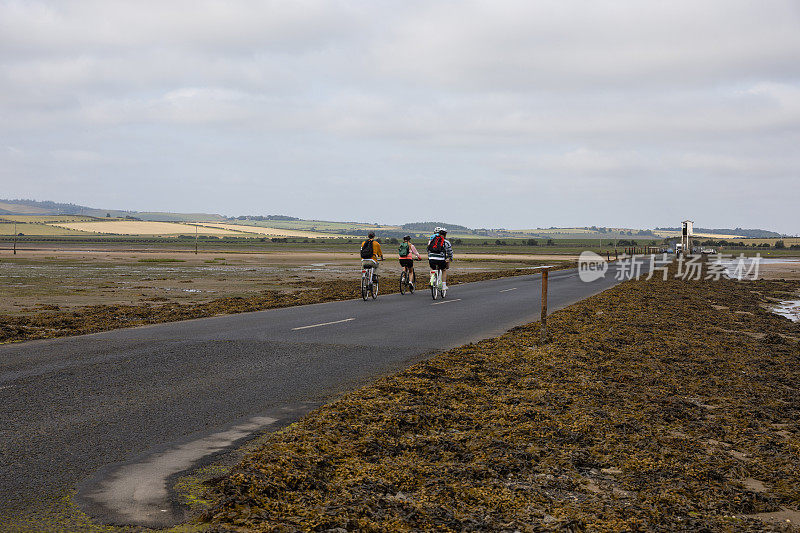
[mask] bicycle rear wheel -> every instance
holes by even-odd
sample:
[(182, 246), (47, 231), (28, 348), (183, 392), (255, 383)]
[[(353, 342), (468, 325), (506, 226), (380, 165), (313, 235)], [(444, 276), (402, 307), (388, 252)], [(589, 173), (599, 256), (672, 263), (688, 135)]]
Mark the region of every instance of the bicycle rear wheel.
[(436, 300), (438, 293), (438, 286), (437, 288), (439, 277), (438, 272), (437, 270), (437, 275), (434, 276), (434, 280), (430, 287), (431, 289), (431, 295), (434, 300)]
[(372, 299), (376, 299), (378, 295), (379, 288), (379, 284), (377, 280), (377, 279), (372, 283), (371, 288), (371, 293)]
[(364, 301), (366, 301), (368, 297), (369, 292), (368, 287), (368, 277), (369, 273), (365, 274), (362, 274), (361, 283), (361, 296)]
[(401, 294), (405, 294), (406, 291), (410, 289), (408, 282), (408, 274), (404, 269), (401, 273), (400, 280), (400, 290)]

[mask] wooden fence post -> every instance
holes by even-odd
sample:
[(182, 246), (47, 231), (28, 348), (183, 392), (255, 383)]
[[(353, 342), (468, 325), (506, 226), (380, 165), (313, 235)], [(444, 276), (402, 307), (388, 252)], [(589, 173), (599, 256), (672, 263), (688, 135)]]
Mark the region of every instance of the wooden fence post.
[(544, 268), (542, 272), (542, 285), (541, 308), (541, 317), (540, 321), (541, 325), (541, 342), (543, 343), (547, 342), (546, 322), (547, 314), (548, 277), (548, 269)]

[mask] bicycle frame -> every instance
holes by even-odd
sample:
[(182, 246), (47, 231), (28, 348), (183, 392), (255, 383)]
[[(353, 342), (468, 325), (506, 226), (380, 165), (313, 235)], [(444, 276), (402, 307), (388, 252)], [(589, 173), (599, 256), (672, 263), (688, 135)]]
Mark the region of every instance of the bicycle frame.
[(373, 277), (376, 276), (374, 267), (362, 267), (361, 286), (361, 293), (362, 299), (366, 301), (368, 296), (371, 295), (373, 299), (377, 298), (378, 288), (378, 281), (373, 281)]
[(438, 297), (436, 296), (441, 296), (441, 298), (445, 298), (447, 292), (441, 288), (442, 282), (442, 270), (438, 268), (431, 272), (434, 274), (434, 282), (431, 286), (431, 295), (434, 300)]

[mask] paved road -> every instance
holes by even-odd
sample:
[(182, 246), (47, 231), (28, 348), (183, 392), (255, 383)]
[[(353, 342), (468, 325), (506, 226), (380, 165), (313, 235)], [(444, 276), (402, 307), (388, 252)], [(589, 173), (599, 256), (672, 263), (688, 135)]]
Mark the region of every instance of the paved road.
[[(72, 490), (80, 483), (84, 497), (115, 476), (119, 484), (133, 475), (146, 478), (163, 459), (179, 471), (201, 456), (282, 419), (303, 413), (304, 409), (435, 352), (496, 335), (539, 318), (541, 276), (533, 275), (453, 286), (446, 300), (433, 302), (427, 290), (411, 295), (382, 295), (375, 301), (345, 301), (156, 325), (82, 336), (0, 346), (0, 516), (10, 516), (34, 504), (40, 497)], [(613, 271), (597, 282), (582, 283), (574, 269), (550, 273), (549, 309), (556, 310), (615, 285)], [(121, 515), (97, 500), (83, 498), (83, 507), (100, 518), (121, 523), (137, 522), (137, 517)], [(105, 486), (104, 492), (124, 498), (127, 486)], [(145, 465), (134, 474), (110, 464)], [(162, 510), (173, 519), (178, 515)]]

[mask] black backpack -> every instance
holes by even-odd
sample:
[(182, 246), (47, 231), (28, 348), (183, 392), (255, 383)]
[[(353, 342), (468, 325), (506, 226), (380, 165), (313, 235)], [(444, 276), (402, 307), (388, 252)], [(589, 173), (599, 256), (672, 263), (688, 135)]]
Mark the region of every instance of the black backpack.
[(439, 235), (432, 239), (429, 243), (427, 249), (430, 253), (440, 254), (444, 252), (445, 248), (444, 241), (444, 236)]
[(368, 239), (362, 245), (360, 254), (362, 259), (370, 259), (374, 256), (373, 245), (373, 239)]

